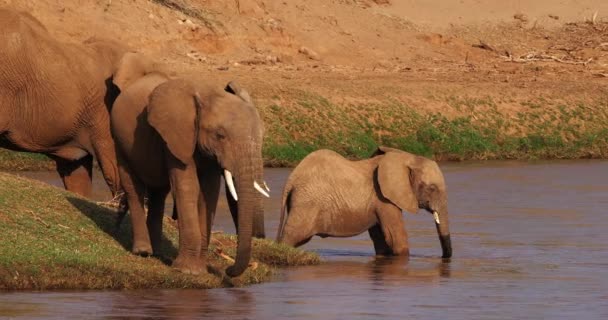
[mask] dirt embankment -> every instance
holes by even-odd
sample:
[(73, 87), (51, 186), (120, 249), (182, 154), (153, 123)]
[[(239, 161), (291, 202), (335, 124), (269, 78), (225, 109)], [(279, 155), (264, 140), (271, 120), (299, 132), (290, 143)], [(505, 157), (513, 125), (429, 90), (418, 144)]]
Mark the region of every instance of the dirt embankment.
[(365, 156), (376, 144), (388, 144), (443, 159), (608, 157), (608, 97), (606, 90), (608, 79), (608, 2), (600, 0), (574, 1), (488, 1), (465, 0), (456, 2), (443, 1), (337, 0), (238, 0), (230, 1), (208, 0), (116, 0), (78, 1), (41, 0), (0, 0), (0, 5), (6, 4), (33, 12), (57, 37), (76, 42), (94, 35), (117, 38), (166, 63), (178, 73), (195, 74), (203, 79), (222, 83), (236, 78), (249, 89), (266, 123), (267, 131), (265, 153), (269, 164), (292, 164), (312, 149), (328, 147), (353, 157)]

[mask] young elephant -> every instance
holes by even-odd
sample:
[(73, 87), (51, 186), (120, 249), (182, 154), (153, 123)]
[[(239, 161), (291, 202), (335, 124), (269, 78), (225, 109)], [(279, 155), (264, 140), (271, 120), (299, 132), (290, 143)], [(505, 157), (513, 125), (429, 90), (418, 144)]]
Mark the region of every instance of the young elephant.
[[(221, 175), (226, 180), (231, 208), (238, 211), (238, 239), (236, 263), (225, 271), (230, 276), (239, 276), (247, 267), (250, 260), (253, 216), (263, 212), (261, 196), (265, 195), (261, 151), (263, 132), (262, 122), (248, 95), (234, 84), (229, 84), (224, 91), (182, 79), (168, 79), (162, 74), (150, 73), (134, 81), (115, 79), (122, 90), (111, 112), (112, 133), (116, 142), (121, 181), (126, 192), (133, 226), (133, 253), (147, 255), (158, 251), (161, 243), (164, 202), (168, 192), (172, 192), (178, 216), (179, 242), (179, 253), (172, 266), (185, 273), (196, 274), (204, 272), (212, 222), (218, 199)], [(147, 219), (144, 209), (143, 201), (145, 194), (149, 198)]]
[(401, 211), (416, 213), (420, 207), (433, 214), (443, 253), (444, 259), (452, 256), (448, 217), (446, 187), (443, 175), (435, 161), (395, 149), (380, 146), (370, 159), (358, 161), (350, 161), (330, 150), (319, 150), (308, 155), (292, 172), (283, 191), (281, 215), (277, 241), (296, 247), (305, 244), (315, 235), (323, 237), (348, 237), (357, 235), (367, 230), (374, 244), (376, 255), (409, 255), (408, 240)]

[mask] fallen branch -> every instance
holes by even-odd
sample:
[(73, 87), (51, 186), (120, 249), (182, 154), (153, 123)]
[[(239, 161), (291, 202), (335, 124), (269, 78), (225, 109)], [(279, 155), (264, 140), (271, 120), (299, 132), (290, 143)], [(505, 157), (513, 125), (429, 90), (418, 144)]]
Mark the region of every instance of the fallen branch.
[(478, 48), (494, 52), (496, 52), (496, 49), (492, 46), (482, 40), (479, 40), (479, 44), (474, 44), (471, 46)]
[[(222, 249), (218, 247), (217, 249), (216, 247), (215, 253), (220, 257), (228, 261), (233, 264), (235, 263), (235, 260), (231, 257), (224, 253)], [(252, 271), (253, 270), (257, 269), (258, 265), (258, 263), (256, 262), (252, 262), (248, 264)]]
[(586, 65), (594, 60), (590, 58), (584, 61), (580, 60), (575, 61), (565, 60), (561, 58), (555, 56), (544, 54), (531, 53), (526, 55), (518, 57), (508, 56), (501, 56), (504, 60), (508, 62), (523, 63), (540, 61), (541, 62), (555, 62), (567, 64), (580, 65)]

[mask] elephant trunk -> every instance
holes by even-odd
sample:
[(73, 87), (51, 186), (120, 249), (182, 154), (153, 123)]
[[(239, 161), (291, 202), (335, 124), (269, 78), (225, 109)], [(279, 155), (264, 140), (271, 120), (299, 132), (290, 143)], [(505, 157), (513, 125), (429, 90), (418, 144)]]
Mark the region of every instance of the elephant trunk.
[(231, 277), (235, 277), (240, 275), (245, 271), (249, 264), (251, 256), (253, 225), (253, 220), (255, 215), (263, 211), (261, 195), (253, 186), (256, 181), (256, 177), (261, 177), (261, 157), (257, 157), (249, 163), (240, 165), (237, 169), (235, 178), (236, 186), (236, 192), (238, 195), (238, 235), (237, 252), (234, 265), (230, 266), (226, 271), (226, 274)]
[(440, 206), (440, 211), (437, 212), (439, 220), (439, 223), (435, 222), (435, 224), (439, 238), (442, 250), (442, 258), (450, 258), (452, 255), (451, 237), (450, 236), (448, 215), (447, 204)]

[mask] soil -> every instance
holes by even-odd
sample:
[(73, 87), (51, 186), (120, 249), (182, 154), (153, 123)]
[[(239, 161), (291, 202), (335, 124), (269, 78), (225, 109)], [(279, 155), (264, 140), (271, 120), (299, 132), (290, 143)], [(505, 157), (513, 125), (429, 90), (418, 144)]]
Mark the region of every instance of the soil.
[(498, 103), (502, 113), (517, 113), (525, 109), (521, 102), (541, 96), (595, 100), (605, 95), (608, 76), (608, 0), (561, 1), (477, 0), (444, 1), (438, 0), (238, 0), (230, 1), (208, 0), (90, 0), (0, 0), (0, 5), (6, 4), (30, 12), (41, 20), (55, 36), (68, 41), (81, 41), (92, 36), (109, 37), (119, 39), (165, 63), (178, 74), (196, 74), (205, 79), (222, 83), (237, 78), (250, 91), (259, 108), (270, 104), (285, 105), (300, 92), (310, 92), (323, 96), (338, 105), (385, 101), (400, 101), (422, 112), (440, 112), (448, 116), (460, 113), (455, 108), (446, 108), (446, 96), (490, 97)]

